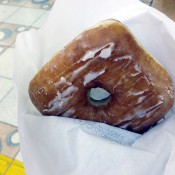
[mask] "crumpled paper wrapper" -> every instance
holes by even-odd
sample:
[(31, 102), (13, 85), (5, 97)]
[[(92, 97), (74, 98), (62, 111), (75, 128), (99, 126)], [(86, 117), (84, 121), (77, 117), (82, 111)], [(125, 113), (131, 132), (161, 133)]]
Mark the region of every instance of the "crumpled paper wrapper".
[(156, 126), (143, 135), (137, 134), (104, 124), (93, 122), (60, 117), (43, 117), (35, 108), (30, 101), (28, 93), (28, 86), (30, 81), (40, 68), (44, 64), (59, 50), (63, 48), (66, 44), (87, 28), (103, 20), (111, 18), (119, 20), (125, 24), (131, 31), (142, 45), (166, 68), (175, 83), (175, 73), (174, 69), (175, 63), (175, 23), (163, 14), (152, 8), (145, 5), (137, 0), (75, 0), (57, 0), (50, 14), (46, 23), (37, 31), (25, 32), (17, 36), (15, 58), (14, 81), (18, 94), (18, 115), (21, 150), (27, 175), (113, 175), (117, 174), (124, 175), (175, 175), (175, 107), (172, 108), (169, 113), (165, 116), (166, 120), (162, 121)]

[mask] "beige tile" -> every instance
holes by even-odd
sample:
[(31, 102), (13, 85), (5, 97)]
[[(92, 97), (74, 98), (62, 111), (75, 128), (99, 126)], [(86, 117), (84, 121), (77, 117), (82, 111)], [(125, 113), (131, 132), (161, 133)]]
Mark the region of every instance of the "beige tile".
[(16, 135), (18, 135), (18, 132), (16, 127), (14, 126), (8, 125), (10, 124), (2, 123), (0, 121), (0, 137), (1, 145), (0, 154), (2, 154), (11, 158), (14, 158), (19, 151), (19, 142), (13, 142), (12, 138)]
[(28, 29), (28, 26), (19, 25), (15, 24), (5, 23), (1, 23), (0, 26), (0, 45), (7, 46), (11, 46), (12, 44), (13, 43), (14, 43), (16, 39), (16, 35), (19, 33)]
[(11, 78), (12, 78), (13, 70), (14, 54), (14, 50), (16, 49), (12, 48), (8, 48), (0, 57), (0, 75), (4, 77)]
[(15, 39), (13, 33), (13, 32), (10, 28), (6, 28), (1, 25), (0, 26), (0, 44), (2, 45), (9, 46), (13, 43)]

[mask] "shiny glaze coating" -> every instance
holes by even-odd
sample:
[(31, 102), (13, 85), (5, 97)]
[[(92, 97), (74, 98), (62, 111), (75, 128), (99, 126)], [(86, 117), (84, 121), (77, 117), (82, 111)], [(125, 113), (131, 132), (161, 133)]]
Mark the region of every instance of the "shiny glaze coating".
[[(107, 20), (100, 23), (94, 27), (87, 30), (76, 38), (63, 49), (56, 54), (36, 75), (30, 83), (29, 90), (30, 97), (33, 103), (40, 112), (45, 115), (50, 115), (70, 117), (101, 122), (120, 127), (135, 132), (141, 133), (161, 119), (170, 109), (174, 102), (174, 93), (171, 79), (166, 70), (149, 54), (140, 46), (134, 37), (124, 25), (118, 21), (114, 20)], [(100, 87), (108, 91), (111, 95), (110, 102), (105, 106), (95, 107), (87, 100), (87, 94), (90, 88)]]

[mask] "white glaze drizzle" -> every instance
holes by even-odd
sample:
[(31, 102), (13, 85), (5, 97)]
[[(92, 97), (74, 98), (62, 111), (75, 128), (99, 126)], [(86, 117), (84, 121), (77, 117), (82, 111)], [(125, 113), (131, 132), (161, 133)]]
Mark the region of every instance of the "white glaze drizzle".
[(109, 43), (109, 47), (102, 49), (100, 53), (99, 57), (106, 59), (110, 57), (112, 53), (112, 52), (114, 49), (115, 44), (113, 43)]
[(148, 89), (144, 89), (146, 90), (136, 91), (130, 91), (129, 90), (128, 95), (138, 96), (143, 94), (148, 91), (150, 90)]
[(132, 60), (132, 56), (130, 55), (123, 55), (125, 56), (121, 56), (114, 59), (114, 61), (115, 61), (118, 62), (116, 61), (128, 60)]
[(70, 109), (68, 110), (61, 115), (64, 117), (68, 117), (72, 116), (75, 112), (75, 110), (74, 109)]
[(141, 70), (138, 64), (135, 64), (134, 67), (136, 71), (137, 72), (141, 72)]
[(162, 101), (164, 101), (164, 97), (162, 95), (158, 95), (158, 99)]
[(64, 92), (63, 90), (61, 97), (62, 95), (62, 98), (69, 96), (69, 95), (78, 90), (78, 88), (74, 86), (72, 86), (68, 87)]
[(69, 102), (70, 96), (72, 93), (77, 91), (78, 89), (78, 88), (74, 86), (72, 86), (68, 87), (65, 91), (64, 90), (61, 94), (58, 90), (56, 97), (54, 99), (50, 101), (48, 105), (48, 109), (44, 109), (43, 112), (52, 112), (56, 110), (60, 109), (66, 104)]
[(131, 73), (131, 77), (134, 77), (140, 74), (142, 72), (134, 72), (136, 73)]
[(85, 74), (83, 85), (84, 83), (84, 86), (88, 83), (96, 78), (106, 72), (104, 71), (106, 70), (102, 70), (98, 72), (89, 72), (86, 76)]
[(167, 92), (170, 96), (170, 98), (174, 98), (173, 93), (173, 89), (170, 85), (169, 87), (166, 87), (166, 90)]
[(130, 55), (125, 55), (118, 57), (114, 59), (115, 62), (125, 60), (127, 60), (127, 63), (124, 64), (123, 71), (125, 69), (131, 64), (132, 60), (132, 56)]
[(86, 63), (86, 64), (80, 67), (76, 70), (73, 71), (71, 79), (72, 80), (77, 77), (80, 73), (81, 72), (91, 63), (89, 62)]
[[(161, 101), (160, 100), (157, 104), (146, 109), (138, 109), (138, 108), (133, 110), (133, 114), (131, 115), (126, 116), (124, 119), (120, 120), (120, 122), (128, 121), (133, 119), (133, 115), (134, 116), (137, 118), (142, 118), (146, 116), (148, 117), (154, 112), (158, 109), (163, 102)], [(129, 126), (129, 123), (128, 124)]]
[(144, 96), (142, 96), (137, 99), (137, 104), (139, 104), (143, 102), (147, 97), (146, 95)]
[[(158, 102), (156, 104), (145, 109), (139, 109), (138, 107), (133, 110), (133, 114), (131, 115), (125, 116), (123, 119), (119, 120), (119, 123), (131, 120), (133, 119), (133, 115), (134, 116), (137, 118), (141, 118), (146, 116), (148, 119), (159, 107), (160, 109), (161, 104), (163, 104), (164, 99), (162, 95), (158, 95)], [(142, 96), (138, 98), (137, 103), (138, 104), (142, 105), (142, 102), (148, 97), (146, 96)], [(120, 127), (125, 128), (130, 125), (130, 122), (128, 123), (125, 125), (125, 124)]]
[[(96, 53), (100, 51), (101, 50), (100, 54), (95, 57), (99, 57), (98, 56), (104, 59), (106, 59), (111, 56), (111, 54), (114, 49), (115, 44), (111, 42), (109, 43), (104, 46), (103, 47), (88, 51), (86, 53), (77, 63), (80, 63), (81, 61), (85, 61), (89, 59), (94, 57)], [(91, 62), (89, 60), (86, 64), (80, 67), (72, 73), (72, 75), (71, 80), (75, 79), (85, 68), (86, 70), (86, 66), (87, 68)]]
[(136, 109), (134, 110), (135, 114), (135, 115), (137, 118), (141, 118), (145, 116), (148, 116), (149, 117), (153, 112), (159, 108), (162, 103), (163, 105), (163, 101), (161, 100), (159, 100), (156, 104), (150, 107), (145, 110), (141, 109)]
[(98, 55), (102, 58), (106, 58), (105, 59), (109, 57), (114, 49), (115, 44), (112, 42), (109, 43), (103, 46), (102, 47), (87, 51), (85, 54), (81, 59), (81, 61), (85, 61), (89, 59), (94, 58), (95, 54), (101, 50), (100, 55)]
[(89, 59), (94, 57), (95, 55), (99, 50), (97, 49), (93, 50), (91, 50), (86, 52), (86, 54), (80, 59), (83, 61), (85, 61)]
[(134, 68), (136, 72), (132, 73), (131, 72), (131, 77), (134, 77), (140, 74), (141, 72), (142, 74), (142, 72), (138, 64), (137, 64), (133, 66), (135, 67)]
[(60, 84), (68, 84), (66, 85), (71, 86), (73, 84), (71, 82), (67, 81), (65, 77), (61, 77), (60, 80), (61, 81), (59, 81), (55, 83), (54, 82), (55, 87), (59, 87)]

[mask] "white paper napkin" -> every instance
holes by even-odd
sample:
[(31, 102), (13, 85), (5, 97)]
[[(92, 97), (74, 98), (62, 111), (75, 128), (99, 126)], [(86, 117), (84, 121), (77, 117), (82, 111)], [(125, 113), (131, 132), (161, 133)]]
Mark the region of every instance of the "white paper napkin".
[(26, 170), (28, 175), (119, 175), (175, 175), (175, 129), (174, 131), (175, 123), (175, 107), (165, 116), (169, 118), (142, 136), (137, 134), (103, 124), (60, 117), (44, 117), (35, 109), (30, 100), (28, 94), (28, 86), (30, 81), (43, 64), (47, 62), (55, 52), (62, 48), (70, 41), (84, 30), (89, 27), (103, 20), (110, 18), (118, 19), (126, 25), (132, 32), (143, 46), (156, 58), (161, 62), (168, 71), (175, 83), (175, 73), (174, 69), (175, 63), (175, 23), (164, 15), (156, 10), (143, 4), (137, 0), (87, 0), (57, 0), (45, 24), (40, 30), (31, 32), (25, 32), (18, 35), (16, 45), (14, 80), (18, 94), (18, 105), (19, 127), (22, 154)]

